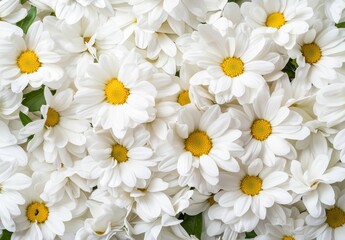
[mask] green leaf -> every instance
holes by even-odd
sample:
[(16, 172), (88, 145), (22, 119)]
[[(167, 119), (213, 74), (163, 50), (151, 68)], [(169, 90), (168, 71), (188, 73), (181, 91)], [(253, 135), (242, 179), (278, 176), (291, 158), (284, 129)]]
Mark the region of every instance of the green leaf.
[(21, 4), (23, 4), (27, 2), (27, 0), (21, 0)]
[(32, 112), (39, 111), (42, 105), (46, 104), (46, 102), (44, 96), (44, 90), (45, 89), (41, 88), (40, 89), (24, 94), (24, 98), (22, 102), (23, 105), (28, 107), (30, 112)]
[(345, 28), (345, 22), (341, 22), (341, 23), (336, 24), (336, 27), (341, 28)]
[(256, 237), (257, 236), (255, 232), (253, 231), (249, 232), (246, 232), (246, 239), (251, 239)]
[(194, 216), (184, 215), (184, 220), (181, 224), (183, 228), (187, 231), (188, 234), (193, 235), (200, 239), (201, 239), (202, 229), (202, 213), (199, 214)]
[(20, 111), (19, 116), (22, 123), (24, 127), (25, 126), (29, 123), (33, 121), (27, 116), (27, 115)]
[(17, 27), (18, 26), (23, 29), (23, 30), (26, 34), (28, 30), (31, 25), (34, 21), (36, 17), (37, 11), (36, 7), (32, 6), (31, 5), (30, 11), (29, 9), (28, 14), (24, 19), (17, 23)]
[(290, 59), (282, 71), (288, 74), (290, 81), (295, 78), (295, 74), (297, 67), (298, 69), (298, 63), (297, 65), (296, 59)]
[(12, 233), (6, 230), (3, 230), (3, 233), (0, 239), (1, 240), (10, 240), (11, 238)]

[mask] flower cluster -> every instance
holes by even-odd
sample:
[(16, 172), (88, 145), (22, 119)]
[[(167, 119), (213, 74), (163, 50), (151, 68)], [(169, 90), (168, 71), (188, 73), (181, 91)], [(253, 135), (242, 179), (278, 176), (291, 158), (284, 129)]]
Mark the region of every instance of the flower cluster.
[(86, 240), (124, 239), (149, 240), (175, 239), (236, 240), (255, 236), (259, 240), (345, 240), (345, 28), (345, 0), (257, 0), (243, 1), (207, 0), (0, 0), (0, 233), (14, 240), (42, 240), (67, 239)]

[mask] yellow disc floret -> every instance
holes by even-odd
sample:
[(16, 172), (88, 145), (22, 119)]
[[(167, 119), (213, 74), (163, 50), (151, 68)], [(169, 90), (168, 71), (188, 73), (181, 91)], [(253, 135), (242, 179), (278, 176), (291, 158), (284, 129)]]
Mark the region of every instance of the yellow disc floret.
[(283, 14), (279, 12), (275, 12), (268, 15), (266, 21), (266, 26), (278, 29), (282, 27), (286, 23), (285, 18)]
[(128, 154), (128, 149), (125, 147), (119, 144), (115, 144), (112, 148), (112, 151), (111, 156), (120, 163), (126, 162), (128, 159), (127, 152)]
[(59, 122), (60, 118), (60, 116), (58, 112), (52, 108), (49, 107), (47, 114), (47, 117), (45, 122), (45, 126), (48, 127), (52, 127), (56, 126)]
[(295, 240), (295, 238), (291, 236), (285, 236), (281, 239), (284, 240)]
[(197, 130), (193, 132), (192, 132), (185, 141), (185, 149), (190, 152), (191, 152), (193, 156), (199, 157), (205, 154), (209, 153), (212, 147), (212, 142), (209, 136), (203, 131)]
[(32, 202), (32, 203), (28, 205), (26, 211), (26, 215), (28, 220), (33, 223), (36, 222), (40, 224), (44, 223), (48, 218), (49, 214), (49, 210), (45, 204), (40, 202)]
[(272, 131), (272, 127), (269, 121), (268, 121), (264, 119), (257, 119), (252, 123), (251, 128), (251, 134), (255, 140), (263, 141), (265, 140), (271, 135)]
[(41, 62), (40, 62), (38, 57), (34, 51), (30, 50), (25, 50), (27, 51), (22, 52), (20, 56), (17, 59), (17, 65), (22, 73), (25, 73), (30, 74), (36, 72), (41, 66)]
[(240, 187), (243, 193), (253, 196), (259, 194), (262, 189), (262, 180), (261, 178), (256, 176), (252, 176), (246, 175), (241, 181)]
[(305, 61), (310, 64), (312, 64), (316, 63), (320, 60), (322, 56), (322, 52), (320, 48), (317, 44), (313, 43), (309, 43), (311, 44), (305, 44), (301, 47), (301, 51), (304, 57), (305, 57)]
[(115, 105), (124, 104), (127, 100), (128, 97), (130, 93), (128, 88), (126, 88), (122, 82), (117, 79), (113, 78), (106, 83), (105, 90), (105, 96), (108, 103)]
[(179, 95), (177, 99), (177, 102), (182, 106), (186, 105), (190, 103), (191, 103), (189, 96), (189, 91), (187, 90), (183, 90), (185, 91), (182, 91)]
[(243, 61), (239, 58), (234, 57), (230, 57), (225, 59), (224, 60), (221, 64), (221, 67), (224, 73), (228, 76), (232, 78), (236, 77), (240, 75), (244, 72), (244, 65)]
[(334, 229), (343, 226), (345, 223), (345, 212), (341, 209), (338, 207), (334, 207), (330, 209), (326, 209), (326, 222), (330, 227)]

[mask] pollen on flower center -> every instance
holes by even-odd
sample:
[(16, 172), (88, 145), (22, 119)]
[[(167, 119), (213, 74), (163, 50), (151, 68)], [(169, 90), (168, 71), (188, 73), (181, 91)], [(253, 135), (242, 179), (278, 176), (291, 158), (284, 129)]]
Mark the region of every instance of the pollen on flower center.
[(313, 43), (309, 43), (311, 44), (305, 44), (301, 47), (301, 51), (304, 57), (305, 57), (305, 61), (310, 64), (312, 64), (316, 63), (320, 60), (322, 56), (322, 52), (320, 48), (317, 44)]
[(216, 201), (214, 200), (214, 196), (213, 195), (207, 199), (208, 202), (210, 206), (214, 205)]
[(266, 26), (269, 27), (275, 28), (279, 29), (280, 28), (284, 25), (285, 25), (286, 21), (285, 22), (285, 17), (282, 13), (278, 12), (273, 13), (269, 14), (266, 20)]
[(223, 72), (228, 76), (233, 78), (238, 76), (242, 74), (244, 71), (244, 65), (243, 61), (239, 58), (234, 57), (225, 58), (221, 65)]
[(113, 78), (106, 83), (105, 90), (105, 95), (107, 102), (112, 104), (115, 105), (124, 104), (126, 101), (129, 95), (129, 89), (126, 88), (123, 83), (118, 80), (115, 78)]
[(84, 37), (84, 43), (88, 43), (90, 41), (91, 37)]
[(246, 175), (241, 181), (240, 187), (243, 193), (253, 196), (259, 194), (259, 193), (262, 189), (262, 180), (261, 178), (256, 176), (252, 176)]
[(102, 231), (95, 231), (95, 233), (99, 235), (102, 235), (106, 232)]
[(209, 153), (212, 147), (212, 142), (208, 135), (203, 131), (197, 130), (193, 132), (192, 132), (185, 141), (185, 150), (191, 152), (193, 156), (199, 157), (205, 154)]
[(128, 159), (127, 152), (128, 154), (128, 149), (125, 147), (119, 144), (115, 144), (112, 148), (112, 151), (111, 156), (120, 163), (126, 162)]
[(341, 209), (337, 207), (334, 207), (330, 209), (326, 209), (326, 222), (330, 227), (334, 229), (340, 227), (345, 224), (345, 212)]
[(256, 140), (263, 141), (265, 140), (271, 135), (272, 131), (272, 127), (269, 121), (268, 121), (264, 119), (257, 119), (252, 123), (251, 128), (251, 134)]
[(34, 51), (30, 50), (25, 50), (27, 51), (22, 52), (20, 56), (17, 59), (17, 65), (22, 73), (26, 73), (30, 74), (36, 72), (41, 66), (41, 62), (40, 62), (38, 57)]
[(177, 99), (177, 102), (182, 106), (186, 105), (190, 103), (191, 103), (189, 96), (189, 91), (187, 90), (183, 90), (185, 91), (182, 91), (179, 95)]
[(45, 126), (48, 127), (52, 127), (56, 126), (59, 122), (60, 118), (60, 116), (58, 112), (52, 108), (49, 107), (47, 114), (47, 117), (45, 122)]
[(291, 236), (285, 236), (281, 239), (284, 240), (295, 240), (295, 238)]
[(40, 224), (44, 223), (47, 219), (49, 215), (49, 211), (47, 207), (44, 203), (37, 202), (33, 202), (27, 206), (26, 211), (26, 215), (28, 220), (33, 223), (36, 222)]

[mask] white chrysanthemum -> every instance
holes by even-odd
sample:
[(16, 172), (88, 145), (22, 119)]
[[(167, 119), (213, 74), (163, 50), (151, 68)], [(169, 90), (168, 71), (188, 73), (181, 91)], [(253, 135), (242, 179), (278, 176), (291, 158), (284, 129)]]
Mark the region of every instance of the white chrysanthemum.
[[(100, 239), (100, 240), (113, 238), (118, 239), (119, 238), (115, 238), (124, 231), (124, 227), (127, 211), (125, 208), (120, 208), (114, 204), (100, 204), (89, 199), (88, 204), (92, 218), (87, 218), (84, 222), (84, 226), (77, 231), (75, 238), (77, 240), (93, 240)], [(127, 239), (126, 237), (122, 239)]]
[(302, 197), (302, 200), (310, 215), (316, 218), (323, 214), (322, 204), (333, 205), (335, 201), (335, 197), (333, 189), (330, 184), (343, 181), (345, 178), (345, 169), (344, 165), (339, 163), (331, 165), (329, 156), (320, 154), (313, 159), (309, 160), (308, 164), (303, 164), (296, 160), (292, 161), (291, 166), (291, 170), (292, 178), (290, 182), (290, 187), (292, 191)]
[[(288, 175), (284, 170), (285, 163), (282, 159), (277, 160), (276, 164), (271, 167), (264, 167), (261, 159), (255, 159), (252, 163), (247, 166), (242, 165), (239, 173), (225, 174), (221, 174), (219, 185), (222, 190), (213, 197), (218, 204), (214, 204), (209, 211), (209, 215), (211, 219), (220, 219), (227, 224), (231, 224), (236, 232), (250, 231), (254, 229), (258, 223), (259, 219), (266, 219), (264, 218), (275, 219), (269, 214), (275, 214), (275, 211), (267, 212), (269, 208), (273, 207), (275, 203), (282, 204), (291, 204), (292, 198), (288, 191), (286, 183), (288, 179)], [(279, 219), (281, 222), (285, 219)]]
[(25, 18), (25, 17), (27, 14), (27, 10), (20, 4), (20, 0), (4, 0), (0, 1), (0, 18), (3, 22), (4, 21), (14, 24)]
[(77, 146), (82, 146), (87, 141), (83, 134), (90, 126), (88, 121), (81, 119), (77, 119), (75, 116), (75, 111), (72, 105), (73, 103), (73, 89), (68, 89), (59, 91), (53, 96), (50, 90), (46, 87), (44, 90), (44, 94), (47, 105), (41, 105), (41, 111), (42, 119), (36, 120), (28, 124), (20, 130), (20, 135), (27, 137), (34, 134), (34, 137), (29, 142), (27, 148), (29, 152), (33, 152), (37, 149), (43, 148), (45, 161), (53, 164), (54, 161), (58, 166), (61, 162), (55, 162), (55, 158), (70, 166), (72, 165), (67, 159), (57, 157), (58, 153), (58, 149), (62, 149), (66, 147), (68, 142)]
[(18, 167), (16, 163), (12, 163), (8, 161), (0, 161), (0, 213), (0, 225), (4, 226), (7, 230), (11, 231), (15, 231), (15, 224), (13, 220), (14, 217), (20, 215), (20, 210), (18, 207), (19, 204), (24, 204), (25, 201), (19, 191), (28, 188), (31, 184), (31, 179), (27, 176), (17, 171)]
[(63, 200), (58, 203), (45, 202), (40, 198), (40, 194), (42, 193), (44, 185), (44, 181), (47, 176), (39, 173), (34, 173), (32, 177), (32, 188), (23, 191), (23, 195), (25, 199), (25, 204), (20, 207), (21, 215), (15, 218), (14, 220), (16, 224), (16, 230), (12, 235), (11, 239), (16, 240), (24, 239), (47, 240), (53, 240), (57, 235), (62, 236), (65, 231), (65, 226), (64, 222), (69, 221), (72, 217), (71, 210), (75, 205), (69, 201)]
[(6, 87), (2, 88), (0, 88), (0, 119), (9, 120), (17, 119), (19, 115), (19, 111), (26, 112), (28, 112), (27, 111), (26, 107), (23, 107), (21, 103), (23, 98), (23, 93), (13, 93), (10, 88)]
[(325, 1), (325, 7), (324, 7), (326, 14), (330, 19), (336, 23), (339, 23), (344, 21), (345, 19), (345, 2), (342, 0), (327, 0), (329, 1)]
[[(275, 240), (312, 240), (305, 235), (305, 218), (307, 215), (306, 211), (302, 213), (295, 207), (290, 208), (292, 209), (284, 208), (284, 214), (286, 214), (286, 220), (284, 224), (280, 224), (270, 223), (264, 220), (265, 221), (260, 222), (255, 231), (257, 235), (256, 240), (266, 240), (270, 239)], [(282, 213), (281, 217), (285, 216)]]
[(241, 5), (241, 11), (246, 21), (254, 30), (254, 34), (262, 34), (265, 36), (271, 37), (275, 43), (288, 49), (291, 49), (296, 43), (296, 37), (308, 31), (309, 27), (307, 22), (313, 15), (313, 10), (308, 5), (307, 0), (292, 0), (283, 2), (279, 1), (271, 0), (264, 1), (260, 0), (253, 0), (253, 1), (245, 3)]
[(61, 58), (54, 48), (54, 43), (48, 32), (43, 29), (43, 25), (39, 20), (30, 26), (28, 33), (24, 36), (20, 36), (14, 33), (11, 37), (0, 40), (1, 47), (0, 52), (3, 56), (7, 56), (0, 63), (0, 76), (3, 80), (2, 85), (10, 85), (13, 92), (21, 92), (29, 83), (33, 88), (37, 88), (44, 84), (55, 89), (62, 85), (62, 83), (58, 81), (63, 77), (63, 71), (59, 63)]
[(290, 139), (295, 140), (302, 140), (309, 135), (309, 129), (302, 125), (302, 117), (296, 112), (284, 106), (282, 101), (284, 94), (283, 88), (273, 92), (271, 96), (266, 88), (263, 88), (258, 96), (252, 105), (244, 105), (243, 107), (244, 113), (234, 109), (228, 110), (232, 113), (233, 117), (241, 120), (241, 129), (243, 133), (242, 138), (244, 142), (245, 153), (241, 159), (245, 162), (256, 157), (261, 156), (265, 164), (269, 166), (275, 162), (276, 156), (282, 156), (290, 158), (294, 158), (296, 154), (296, 150), (289, 141)]
[(141, 126), (137, 128), (129, 130), (121, 139), (117, 138), (108, 131), (103, 131), (96, 134), (89, 132), (88, 135), (88, 149), (90, 156), (83, 160), (85, 163), (85, 170), (90, 172), (90, 177), (93, 179), (98, 179), (100, 186), (107, 187), (116, 187), (123, 185), (131, 188), (137, 185), (137, 183), (149, 178), (151, 175), (150, 167), (156, 165), (156, 162), (151, 159), (153, 152), (147, 145), (149, 138), (149, 133)]
[(229, 102), (235, 97), (242, 103), (248, 103), (253, 102), (259, 92), (261, 87), (265, 85), (265, 79), (261, 76), (273, 72), (275, 67), (271, 60), (280, 56), (276, 53), (272, 52), (267, 55), (269, 48), (267, 41), (263, 38), (255, 38), (247, 32), (233, 33), (231, 35), (223, 36), (216, 29), (209, 25), (200, 25), (197, 32), (192, 35), (190, 40), (180, 39), (187, 43), (180, 43), (183, 44), (189, 43), (190, 47), (186, 49), (183, 57), (190, 63), (200, 67), (201, 71), (194, 75), (190, 81), (190, 85), (207, 85), (210, 93), (214, 94), (218, 104)]
[(53, 0), (55, 4), (51, 4), (51, 6), (54, 10), (56, 15), (58, 19), (64, 19), (68, 24), (72, 24), (76, 23), (83, 17), (90, 18), (97, 17), (97, 14), (101, 14), (107, 16), (111, 16), (113, 13), (113, 9), (109, 1), (110, 0)]
[(25, 166), (27, 163), (27, 154), (21, 147), (17, 145), (18, 141), (16, 137), (12, 134), (8, 126), (8, 125), (1, 121), (0, 122), (0, 133), (1, 131), (0, 140), (0, 161), (11, 162), (9, 163), (15, 164), (21, 166)]
[(344, 94), (345, 88), (345, 83), (335, 83), (324, 87), (317, 92), (315, 105), (314, 106), (314, 111), (320, 121), (327, 123), (328, 126), (334, 126), (343, 123), (345, 120), (345, 98)]
[(335, 189), (337, 194), (335, 203), (329, 206), (325, 207), (325, 213), (321, 216), (316, 218), (310, 215), (307, 216), (306, 221), (308, 225), (307, 231), (306, 235), (313, 239), (320, 240), (334, 240), (343, 239), (345, 235), (345, 191), (340, 191), (339, 189)]
[(166, 182), (159, 178), (154, 178), (149, 180), (147, 185), (143, 188), (138, 188), (133, 190), (130, 195), (133, 197), (136, 203), (135, 210), (136, 214), (142, 219), (146, 222), (152, 222), (157, 218), (162, 216), (163, 214), (167, 214), (171, 216), (175, 216), (176, 214), (172, 204), (172, 200), (169, 197), (166, 192), (169, 187), (169, 183)]
[(101, 55), (98, 63), (92, 64), (88, 67), (86, 78), (78, 84), (78, 90), (76, 94), (76, 100), (79, 105), (79, 114), (92, 120), (93, 127), (101, 127), (112, 130), (116, 137), (123, 137), (127, 130), (135, 127), (142, 123), (145, 123), (153, 120), (155, 116), (155, 99), (157, 92), (154, 86), (149, 82), (154, 76), (151, 64), (142, 60), (134, 51), (128, 52), (122, 51), (117, 55)]
[(288, 51), (290, 57), (297, 60), (298, 67), (296, 71), (296, 76), (295, 80), (301, 88), (308, 89), (313, 85), (318, 88), (323, 88), (329, 83), (335, 82), (337, 78), (337, 73), (345, 61), (345, 57), (341, 54), (345, 51), (345, 37), (344, 30), (338, 28), (334, 26), (327, 26), (325, 22), (323, 26), (311, 29), (306, 33), (297, 39), (297, 44), (292, 50)]
[(199, 189), (207, 187), (207, 184), (216, 185), (218, 182), (219, 169), (234, 172), (239, 171), (239, 166), (235, 157), (242, 153), (242, 147), (235, 142), (241, 135), (241, 131), (237, 130), (238, 126), (238, 122), (233, 119), (226, 113), (222, 113), (218, 105), (215, 105), (203, 113), (191, 106), (187, 107), (180, 111), (178, 119), (175, 128), (175, 138), (172, 143), (177, 158), (177, 166), (175, 158), (164, 159), (160, 165), (160, 170), (164, 171), (164, 168), (175, 165), (180, 176), (179, 181), (181, 185), (188, 185)]

